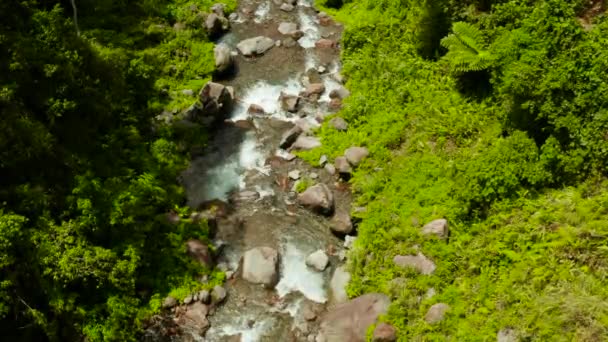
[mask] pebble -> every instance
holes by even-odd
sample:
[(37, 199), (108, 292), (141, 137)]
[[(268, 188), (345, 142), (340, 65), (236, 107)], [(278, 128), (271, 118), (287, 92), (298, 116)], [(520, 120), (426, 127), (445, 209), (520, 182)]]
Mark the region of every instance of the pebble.
[(289, 178), (293, 180), (297, 180), (300, 179), (301, 173), (299, 170), (293, 170), (288, 173)]
[(344, 246), (346, 249), (350, 249), (352, 248), (354, 243), (356, 239), (356, 236), (354, 236), (346, 235), (345, 238)]

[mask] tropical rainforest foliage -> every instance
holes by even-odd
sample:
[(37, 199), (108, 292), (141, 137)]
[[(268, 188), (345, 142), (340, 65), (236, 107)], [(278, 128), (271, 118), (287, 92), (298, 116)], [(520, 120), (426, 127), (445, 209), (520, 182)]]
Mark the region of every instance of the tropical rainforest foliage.
[[(210, 286), (224, 275), (206, 270), (186, 257), (184, 243), (187, 238), (207, 238), (207, 225), (184, 219), (178, 224), (169, 224), (166, 215), (170, 212), (188, 218), (183, 192), (176, 179), (187, 159), (185, 147), (205, 142), (202, 132), (179, 132), (166, 127), (153, 125), (153, 118), (163, 110), (176, 111), (194, 102), (194, 98), (181, 90), (192, 89), (196, 92), (213, 71), (212, 45), (202, 27), (200, 13), (209, 10), (212, 1), (158, 0), (134, 1), (98, 0), (55, 1), (49, 0), (8, 0), (0, 2), (0, 233), (0, 333), (5, 341), (28, 340), (76, 341), (85, 337), (90, 341), (135, 341), (143, 318), (160, 309), (160, 299), (170, 293), (177, 298), (202, 285), (197, 279), (204, 274), (211, 274)], [(228, 10), (234, 9), (235, 1), (228, 1)], [(78, 18), (78, 30), (73, 19)]]
[[(372, 155), (357, 171), (351, 180), (358, 204), (368, 209), (352, 213), (360, 218), (357, 243), (349, 264), (354, 276), (348, 291), (353, 296), (369, 292), (382, 292), (391, 295), (394, 301), (385, 320), (396, 326), (402, 341), (493, 341), (501, 329), (511, 329), (524, 341), (608, 341), (608, 182), (606, 178), (608, 145), (608, 21), (603, 14), (603, 1), (563, 0), (379, 0), (342, 1), (318, 0), (319, 5), (346, 25), (342, 42), (344, 71), (352, 94), (339, 114), (349, 122), (349, 130), (341, 133), (326, 125), (321, 130), (324, 147), (302, 155), (314, 164), (323, 153), (335, 158), (350, 146), (368, 146)], [(421, 252), (437, 263), (437, 270), (428, 277), (393, 265), (393, 256)], [(426, 222), (443, 217), (450, 221), (449, 241), (425, 237), (419, 231)], [(444, 321), (431, 326), (422, 319), (431, 305), (442, 302), (451, 306)], [(429, 288), (435, 288), (436, 296), (425, 296)]]

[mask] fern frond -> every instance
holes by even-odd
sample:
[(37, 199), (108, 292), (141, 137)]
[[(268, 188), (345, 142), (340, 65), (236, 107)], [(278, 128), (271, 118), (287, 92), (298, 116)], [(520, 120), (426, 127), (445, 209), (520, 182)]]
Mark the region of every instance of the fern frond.
[(487, 51), (483, 49), (483, 39), (481, 31), (472, 25), (464, 22), (458, 22), (453, 24), (453, 33), (447, 36), (441, 40), (441, 45), (449, 50), (445, 57), (450, 63), (454, 71), (461, 73), (463, 72), (480, 71), (488, 68), (492, 65), (494, 60), (492, 55)]

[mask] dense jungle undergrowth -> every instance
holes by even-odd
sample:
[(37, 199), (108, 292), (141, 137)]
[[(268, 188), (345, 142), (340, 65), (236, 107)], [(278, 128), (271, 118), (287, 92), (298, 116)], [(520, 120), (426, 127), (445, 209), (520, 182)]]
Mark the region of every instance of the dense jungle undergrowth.
[[(371, 154), (351, 180), (358, 204), (367, 210), (352, 213), (360, 218), (358, 239), (349, 264), (354, 277), (348, 289), (351, 296), (380, 291), (393, 296), (393, 304), (384, 320), (396, 326), (401, 341), (492, 341), (505, 329), (525, 341), (608, 341), (608, 180), (606, 176), (608, 156), (608, 26), (602, 1), (534, 0), (379, 0), (317, 0), (319, 6), (345, 24), (345, 34), (341, 43), (344, 71), (351, 94), (339, 115), (349, 122), (348, 132), (338, 132), (328, 125), (321, 128), (324, 147), (301, 155), (314, 164), (323, 153), (336, 158), (351, 146), (368, 146)], [(437, 264), (436, 272), (427, 276), (394, 266), (393, 256), (421, 252)], [(419, 231), (426, 222), (445, 217), (451, 227), (448, 241), (425, 237)], [(423, 318), (431, 305), (441, 302), (451, 306), (443, 321), (430, 325)], [(430, 298), (424, 295), (433, 287), (437, 294)]]
[[(187, 89), (194, 90), (194, 96), (214, 71), (213, 47), (202, 25), (211, 5), (219, 1), (201, 0), (156, 0), (134, 1), (96, 0), (57, 1), (51, 0), (2, 0), (0, 5), (0, 247), (0, 334), (5, 341), (134, 341), (142, 329), (142, 320), (159, 310), (162, 298), (169, 294), (178, 299), (202, 286), (212, 286), (223, 280), (223, 273), (206, 269), (186, 256), (184, 242), (191, 237), (207, 241), (208, 229), (206, 222), (195, 223), (189, 220), (183, 190), (177, 180), (178, 172), (187, 165), (189, 148), (205, 143), (205, 130), (201, 126), (181, 129), (153, 125), (153, 118), (164, 110), (179, 112), (194, 102), (195, 98)], [(170, 212), (183, 217), (179, 224), (169, 224), (166, 215)], [(234, 11), (235, 0), (226, 0), (227, 12)], [(204, 285), (197, 279), (206, 274), (211, 281)]]

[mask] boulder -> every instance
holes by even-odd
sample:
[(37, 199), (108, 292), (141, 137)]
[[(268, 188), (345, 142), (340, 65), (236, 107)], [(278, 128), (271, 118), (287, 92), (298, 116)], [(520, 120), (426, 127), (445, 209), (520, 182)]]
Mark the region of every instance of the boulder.
[(229, 20), (235, 22), (233, 21), (238, 21), (239, 19), (239, 14), (235, 12), (234, 12), (230, 14), (228, 18)]
[(504, 328), (506, 329), (501, 329), (497, 334), (497, 342), (517, 342), (518, 340), (517, 333), (515, 330), (508, 328)]
[(331, 298), (333, 303), (340, 303), (348, 301), (348, 296), (346, 292), (346, 288), (351, 278), (350, 272), (347, 272), (345, 266), (341, 266), (336, 268), (334, 272), (330, 281)]
[(323, 81), (320, 75), (318, 70), (314, 68), (310, 68), (306, 71), (304, 79), (303, 80), (304, 85), (307, 86), (311, 84), (318, 83), (322, 83)]
[(344, 155), (348, 162), (355, 167), (359, 165), (363, 159), (364, 159), (369, 155), (369, 151), (367, 148), (363, 147), (351, 147), (347, 149), (346, 149), (344, 153)]
[(193, 333), (202, 335), (208, 329), (210, 325), (207, 319), (208, 312), (208, 308), (205, 304), (198, 302), (188, 306), (184, 314), (178, 318), (177, 323), (183, 331), (193, 332)]
[(213, 5), (210, 8), (213, 13), (220, 17), (224, 17), (225, 15), (225, 5), (221, 3), (217, 3)]
[(385, 323), (379, 323), (374, 330), (372, 340), (374, 342), (393, 342), (397, 340), (396, 333), (396, 329), (392, 325)]
[(208, 268), (213, 268), (213, 260), (211, 252), (208, 246), (200, 241), (195, 239), (191, 239), (186, 242), (187, 251), (189, 255), (200, 263), (204, 266)]
[(347, 249), (352, 249), (353, 246), (357, 238), (356, 236), (347, 235), (345, 236), (344, 247)]
[(342, 105), (342, 100), (338, 98), (333, 98), (335, 99), (331, 99), (328, 106), (329, 110), (333, 111), (337, 111), (341, 109)]
[(227, 294), (226, 290), (221, 286), (217, 285), (212, 289), (211, 294), (211, 299), (213, 304), (218, 304), (224, 301), (227, 295)]
[(290, 12), (293, 11), (295, 7), (292, 4), (284, 3), (280, 6), (280, 9), (286, 12)]
[(175, 307), (178, 303), (178, 302), (174, 297), (168, 296), (163, 300), (162, 307), (165, 309), (169, 309)]
[(209, 36), (213, 39), (218, 37), (224, 32), (226, 23), (221, 18), (226, 19), (219, 16), (215, 13), (210, 13), (207, 17), (205, 21), (205, 27)]
[(315, 42), (315, 47), (321, 49), (327, 49), (334, 48), (336, 44), (335, 43), (333, 40), (323, 38)]
[(446, 219), (438, 219), (430, 222), (425, 225), (422, 229), (422, 235), (434, 235), (441, 239), (447, 239), (449, 231), (448, 230), (448, 223)]
[(299, 170), (293, 170), (288, 173), (288, 177), (293, 180), (297, 180), (300, 179), (301, 173)]
[(322, 155), (320, 158), (319, 162), (319, 166), (323, 167), (328, 161), (328, 159), (326, 155)]
[(334, 197), (332, 191), (324, 184), (317, 184), (312, 186), (307, 189), (302, 193), (298, 195), (297, 200), (301, 205), (321, 214), (326, 215), (331, 215), (334, 210)]
[(328, 342), (342, 342), (346, 341), (353, 342), (365, 342), (367, 329), (376, 322), (379, 316), (387, 313), (388, 308), (390, 304), (390, 300), (387, 296), (377, 293), (369, 293), (344, 303), (337, 305), (324, 315), (321, 321), (320, 328), (320, 335), (323, 341)]
[(298, 30), (298, 26), (296, 23), (288, 22), (283, 22), (279, 24), (278, 29), (278, 30), (280, 34), (289, 36), (296, 40), (302, 37), (303, 35), (302, 31)]
[(264, 108), (259, 105), (255, 104), (251, 104), (248, 108), (248, 113), (251, 114), (264, 115), (265, 113), (265, 112)]
[(283, 40), (282, 45), (288, 48), (291, 48), (297, 45), (297, 41), (291, 37), (288, 37)]
[(210, 292), (207, 290), (203, 290), (198, 293), (198, 297), (201, 302), (207, 304), (210, 302), (211, 296)]
[(202, 121), (203, 123), (208, 124), (227, 119), (232, 109), (234, 98), (233, 90), (231, 88), (215, 82), (208, 82), (199, 93), (199, 100), (202, 108), (196, 113), (198, 117), (198, 121)]
[(339, 86), (338, 88), (334, 89), (330, 92), (329, 97), (332, 99), (336, 98), (341, 99), (343, 99), (349, 96), (350, 94), (350, 92), (343, 86)]
[(326, 253), (322, 250), (317, 250), (317, 251), (311, 254), (306, 258), (305, 263), (307, 266), (315, 269), (318, 271), (324, 271), (327, 266), (329, 262), (329, 258)]
[(346, 235), (352, 233), (353, 227), (349, 213), (345, 211), (338, 211), (333, 217), (330, 222), (330, 226), (331, 230), (335, 233)]
[(430, 324), (434, 324), (439, 322), (443, 320), (445, 317), (446, 312), (450, 309), (449, 305), (448, 305), (444, 303), (438, 303), (433, 305), (432, 305), (427, 312), (424, 318), (425, 321)]
[(340, 131), (345, 131), (348, 129), (348, 125), (346, 121), (343, 118), (339, 117), (333, 117), (329, 122), (329, 124), (337, 130)]
[(281, 92), (279, 99), (282, 109), (289, 112), (293, 113), (297, 112), (300, 98), (296, 95), (291, 95)]
[(418, 255), (398, 255), (393, 258), (393, 262), (398, 266), (404, 268), (412, 268), (424, 275), (429, 275), (433, 273), (436, 269), (436, 265), (429, 259), (421, 253), (416, 254)]
[(187, 305), (193, 302), (193, 300), (194, 300), (192, 295), (189, 295), (185, 297), (183, 302)]
[(352, 172), (352, 168), (348, 161), (345, 157), (337, 157), (335, 160), (334, 164), (335, 168), (342, 176), (347, 176), (348, 178)]
[(336, 173), (336, 169), (334, 165), (328, 163), (326, 164), (325, 164), (324, 168), (328, 174), (333, 175)]
[(242, 41), (237, 44), (237, 48), (242, 55), (246, 56), (252, 56), (261, 55), (275, 46), (275, 41), (270, 38), (262, 36), (257, 36), (257, 37), (246, 39)]
[(233, 57), (230, 48), (225, 44), (217, 44), (214, 49), (215, 67), (218, 72), (222, 73), (232, 68), (233, 64)]
[(298, 150), (311, 150), (313, 149), (321, 146), (321, 143), (319, 139), (315, 137), (306, 136), (300, 135), (292, 145), (292, 148)]
[(302, 129), (298, 126), (294, 126), (289, 130), (284, 133), (281, 140), (279, 145), (281, 149), (286, 149), (290, 147), (291, 147), (301, 134), (302, 133)]
[(277, 251), (269, 247), (259, 247), (246, 251), (243, 257), (242, 278), (249, 282), (256, 284), (262, 284), (269, 288), (277, 284), (278, 278), (278, 267), (279, 255)]
[(325, 85), (322, 83), (310, 83), (306, 88), (303, 94), (306, 97), (310, 97), (313, 95), (321, 95), (324, 91), (325, 93)]

